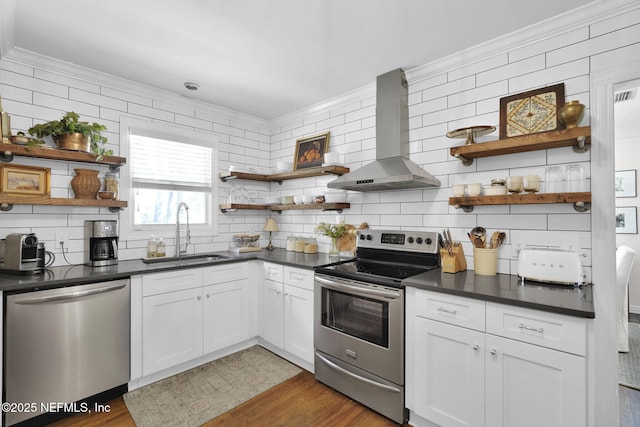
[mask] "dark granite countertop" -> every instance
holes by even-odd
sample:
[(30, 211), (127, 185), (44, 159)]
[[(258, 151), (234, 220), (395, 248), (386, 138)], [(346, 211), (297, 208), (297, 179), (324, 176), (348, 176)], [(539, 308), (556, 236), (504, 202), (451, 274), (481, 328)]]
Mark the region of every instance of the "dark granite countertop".
[(278, 248), (272, 251), (262, 250), (263, 251), (238, 254), (226, 251), (211, 253), (227, 256), (228, 258), (216, 260), (207, 260), (202, 258), (146, 264), (141, 259), (120, 261), (117, 265), (105, 267), (91, 267), (84, 265), (59, 266), (46, 268), (44, 274), (26, 275), (0, 274), (0, 291), (16, 291), (33, 290), (74, 285), (125, 278), (135, 275), (179, 269), (200, 267), (252, 260), (261, 260), (306, 269), (312, 269), (317, 266), (330, 264), (338, 260), (331, 258), (326, 253), (307, 254), (292, 252)]
[(517, 276), (502, 274), (491, 276), (478, 275), (470, 270), (453, 274), (436, 269), (422, 274), (405, 279), (402, 283), (406, 286), (427, 290), (528, 308), (586, 318), (595, 318), (595, 313), (593, 300), (592, 285), (587, 285), (580, 288), (538, 283), (526, 281), (523, 286)]

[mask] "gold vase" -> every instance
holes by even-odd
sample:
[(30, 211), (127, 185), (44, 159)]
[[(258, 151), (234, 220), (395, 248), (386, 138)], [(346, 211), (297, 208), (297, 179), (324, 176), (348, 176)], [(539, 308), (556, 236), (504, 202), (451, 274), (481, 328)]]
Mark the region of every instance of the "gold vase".
[(91, 151), (91, 138), (80, 133), (70, 133), (54, 138), (54, 140), (58, 149), (59, 149), (88, 152), (89, 154)]
[(74, 169), (76, 176), (71, 181), (71, 185), (76, 199), (97, 199), (97, 195), (101, 187), (101, 182), (98, 176), (99, 171), (90, 169)]
[(558, 119), (567, 129), (574, 128), (578, 126), (583, 117), (585, 106), (577, 100), (573, 100), (568, 102), (562, 107), (558, 111)]

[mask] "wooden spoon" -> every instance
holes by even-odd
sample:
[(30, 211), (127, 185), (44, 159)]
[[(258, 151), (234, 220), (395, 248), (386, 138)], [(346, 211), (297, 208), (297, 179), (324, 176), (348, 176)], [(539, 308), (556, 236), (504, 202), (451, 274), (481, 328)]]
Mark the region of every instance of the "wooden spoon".
[(499, 243), (498, 241), (499, 239), (500, 231), (494, 231), (491, 236), (490, 241), (490, 248), (494, 249), (498, 247)]

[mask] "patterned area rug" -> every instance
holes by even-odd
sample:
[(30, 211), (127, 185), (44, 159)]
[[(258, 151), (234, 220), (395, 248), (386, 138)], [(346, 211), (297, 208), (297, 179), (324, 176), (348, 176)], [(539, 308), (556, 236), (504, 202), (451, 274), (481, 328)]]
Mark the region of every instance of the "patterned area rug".
[(634, 323), (629, 323), (629, 353), (619, 353), (619, 359), (618, 376), (619, 384), (640, 390), (640, 324)]
[(252, 347), (171, 377), (127, 393), (123, 396), (127, 407), (138, 427), (176, 426), (185, 427), (197, 427), (301, 372), (301, 369), (257, 345)]

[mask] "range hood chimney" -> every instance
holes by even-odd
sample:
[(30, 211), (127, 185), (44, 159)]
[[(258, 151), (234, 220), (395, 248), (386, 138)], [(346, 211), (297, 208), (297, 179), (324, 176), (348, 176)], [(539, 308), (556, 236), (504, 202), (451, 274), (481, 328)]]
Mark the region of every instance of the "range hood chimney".
[(379, 191), (440, 186), (441, 182), (409, 159), (409, 137), (408, 94), (406, 78), (403, 69), (397, 69), (377, 77), (376, 104), (376, 160), (327, 184), (329, 188), (359, 191)]

